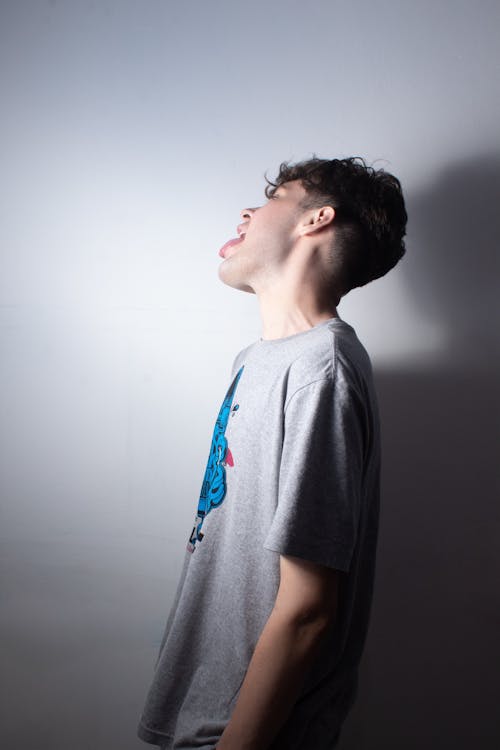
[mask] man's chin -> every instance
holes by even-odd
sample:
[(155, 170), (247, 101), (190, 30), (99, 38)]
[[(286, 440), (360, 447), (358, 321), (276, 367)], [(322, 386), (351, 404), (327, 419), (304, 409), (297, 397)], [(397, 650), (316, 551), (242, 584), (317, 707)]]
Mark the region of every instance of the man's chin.
[(223, 269), (224, 263), (219, 266), (218, 273), (219, 279), (226, 285), (236, 289), (250, 293), (255, 294), (254, 289), (249, 285), (241, 280), (236, 279), (232, 279), (229, 274), (225, 274)]

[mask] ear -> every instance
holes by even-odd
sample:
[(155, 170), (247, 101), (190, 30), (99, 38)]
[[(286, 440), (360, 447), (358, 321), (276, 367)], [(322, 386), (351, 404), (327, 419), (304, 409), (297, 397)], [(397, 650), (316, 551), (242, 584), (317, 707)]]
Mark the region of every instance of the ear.
[(335, 218), (335, 209), (331, 206), (327, 205), (316, 209), (312, 209), (305, 217), (299, 229), (299, 233), (302, 235), (307, 235), (315, 233), (322, 230), (327, 227), (330, 228)]

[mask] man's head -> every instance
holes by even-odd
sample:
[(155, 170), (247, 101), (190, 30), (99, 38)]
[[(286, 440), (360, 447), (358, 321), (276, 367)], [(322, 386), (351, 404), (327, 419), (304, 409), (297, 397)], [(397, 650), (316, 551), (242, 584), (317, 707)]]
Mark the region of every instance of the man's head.
[(219, 276), (224, 283), (239, 289), (256, 293), (285, 286), (313, 285), (321, 296), (338, 300), (352, 288), (363, 285), (383, 275), (395, 265), (405, 252), (403, 240), (407, 217), (399, 181), (389, 173), (369, 167), (358, 157), (331, 160), (314, 158), (294, 164), (282, 162), (276, 181), (269, 180), (265, 192), (268, 202), (261, 207), (244, 209), (240, 214), (244, 222), (237, 227), (241, 242), (232, 241), (223, 250), (225, 261), (219, 268)]
[(346, 294), (349, 290), (363, 285), (386, 274), (401, 258), (405, 252), (404, 238), (406, 231), (407, 214), (399, 180), (390, 173), (367, 166), (361, 157), (328, 160), (316, 158), (294, 164), (282, 162), (276, 180), (272, 181), (266, 178), (268, 185), (264, 192), (269, 200), (281, 185), (298, 179), (307, 192), (300, 205), (304, 210), (331, 206), (335, 212), (332, 220), (333, 236), (330, 255), (332, 266), (340, 276), (341, 293)]

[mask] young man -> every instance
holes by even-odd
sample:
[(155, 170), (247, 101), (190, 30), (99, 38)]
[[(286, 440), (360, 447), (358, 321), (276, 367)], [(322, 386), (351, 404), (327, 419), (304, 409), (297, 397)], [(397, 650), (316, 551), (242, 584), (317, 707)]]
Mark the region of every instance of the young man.
[(238, 353), (232, 365), (228, 388), (217, 418), (197, 510), (175, 599), (167, 622), (154, 677), (138, 729), (141, 739), (169, 750), (329, 750), (336, 745), (342, 724), (356, 697), (358, 666), (366, 637), (373, 589), (379, 509), (380, 442), (378, 416), (370, 360), (353, 329), (337, 315), (337, 304), (348, 291), (385, 274), (402, 257), (407, 218), (399, 180), (382, 170), (375, 171), (358, 158), (325, 160), (316, 158), (293, 165), (282, 163), (276, 182), (268, 181), (264, 206), (242, 210), (238, 239), (230, 240), (220, 251), (219, 277), (226, 285), (257, 294), (262, 321), (262, 337)]

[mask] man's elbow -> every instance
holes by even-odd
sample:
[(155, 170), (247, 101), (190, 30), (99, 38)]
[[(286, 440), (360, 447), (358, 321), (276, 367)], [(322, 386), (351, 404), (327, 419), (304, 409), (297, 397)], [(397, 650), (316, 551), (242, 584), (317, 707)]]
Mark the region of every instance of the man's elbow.
[(307, 631), (320, 637), (331, 629), (335, 623), (337, 618), (337, 607), (336, 606), (299, 608), (292, 609), (275, 607), (273, 611), (277, 619), (300, 631)]

